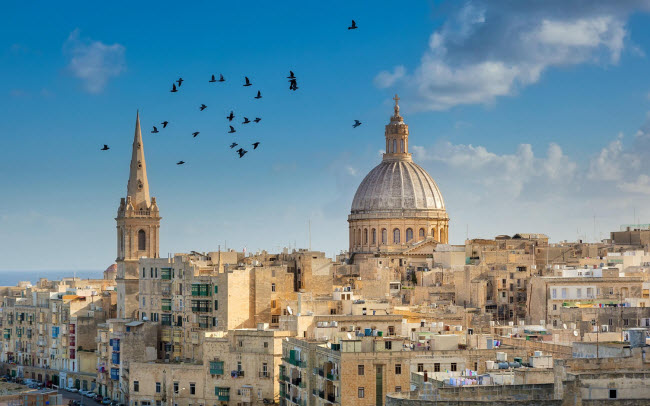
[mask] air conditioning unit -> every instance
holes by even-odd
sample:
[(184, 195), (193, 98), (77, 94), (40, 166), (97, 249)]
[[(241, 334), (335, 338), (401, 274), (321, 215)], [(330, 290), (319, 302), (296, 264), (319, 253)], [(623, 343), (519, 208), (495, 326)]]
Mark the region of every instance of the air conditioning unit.
[(604, 332), (608, 332), (609, 330), (609, 325), (602, 325), (601, 327), (601, 331)]

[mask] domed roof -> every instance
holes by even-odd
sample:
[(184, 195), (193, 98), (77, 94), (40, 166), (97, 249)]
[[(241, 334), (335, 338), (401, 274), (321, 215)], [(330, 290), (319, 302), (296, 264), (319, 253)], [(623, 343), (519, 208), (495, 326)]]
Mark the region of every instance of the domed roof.
[(445, 210), (443, 198), (435, 182), (427, 172), (409, 159), (400, 159), (396, 160), (385, 160), (368, 173), (358, 188), (353, 200), (351, 210), (352, 214), (360, 213), (403, 210)]

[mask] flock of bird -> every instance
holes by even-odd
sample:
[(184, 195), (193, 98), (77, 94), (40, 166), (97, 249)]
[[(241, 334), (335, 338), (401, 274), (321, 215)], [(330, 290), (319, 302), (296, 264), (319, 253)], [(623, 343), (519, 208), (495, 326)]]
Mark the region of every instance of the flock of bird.
[[(289, 84), (289, 90), (294, 91), (299, 89), (296, 75), (290, 70), (287, 77)], [(171, 93), (177, 93), (185, 80), (181, 77), (172, 83)], [(244, 116), (241, 124), (258, 123), (262, 120), (259, 116), (252, 120)], [(226, 81), (223, 74), (219, 74), (219, 80), (212, 73), (211, 78), (208, 82), (213, 83)], [(235, 151), (241, 159), (248, 151), (241, 147)], [(245, 76), (243, 87), (250, 87), (252, 84), (249, 78)], [(234, 110), (225, 118), (232, 123), (235, 117)], [(352, 20), (351, 24), (347, 30), (357, 29), (356, 21)], [(356, 128), (362, 124), (359, 120), (354, 120), (353, 128)], [(229, 134), (237, 132), (233, 125), (229, 125)], [(151, 133), (154, 134), (160, 133), (157, 126), (153, 126)], [(261, 99), (262, 95), (259, 89), (253, 99)], [(254, 151), (261, 143), (257, 141), (251, 144)], [(199, 111), (203, 111), (209, 107), (202, 103), (199, 107)], [(161, 121), (162, 129), (165, 129), (169, 123), (168, 121)], [(109, 145), (104, 144), (100, 151), (106, 151), (110, 149)], [(230, 150), (240, 145), (233, 141), (230, 145)], [(192, 133), (194, 139), (200, 134), (199, 130)], [(180, 165), (186, 164), (185, 161), (181, 160), (175, 164)]]

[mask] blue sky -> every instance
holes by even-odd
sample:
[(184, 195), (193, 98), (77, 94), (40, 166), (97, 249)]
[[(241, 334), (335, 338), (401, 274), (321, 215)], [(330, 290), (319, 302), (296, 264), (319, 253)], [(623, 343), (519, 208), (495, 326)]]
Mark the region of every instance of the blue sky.
[[(195, 2), (181, 5), (163, 2), (100, 6), (86, 2), (6, 4), (0, 20), (0, 144), (3, 154), (0, 164), (0, 269), (103, 269), (115, 260), (115, 213), (125, 193), (136, 109), (140, 109), (151, 194), (157, 197), (162, 216), (161, 252), (205, 251), (223, 247), (276, 250), (289, 245), (308, 246), (308, 222), (312, 221), (312, 247), (333, 254), (347, 247), (347, 213), (357, 185), (380, 158), (384, 127), (392, 111), (392, 95), (399, 92), (414, 157), (438, 182), (451, 218), (451, 243), (462, 243), (465, 238), (529, 232), (547, 232), (552, 240), (604, 238), (622, 223), (649, 222), (650, 179), (645, 158), (650, 150), (650, 61), (650, 1), (499, 1), (410, 2), (399, 7), (389, 1), (361, 2)], [(234, 137), (228, 133), (225, 117), (232, 108), (238, 116), (261, 117), (262, 123), (241, 127)], [(232, 140), (244, 144), (260, 141), (261, 147), (239, 160), (227, 146)], [(285, 78), (291, 68), (299, 77), (299, 91), (289, 92)], [(158, 135), (148, 133), (152, 125), (168, 119), (170, 126)], [(172, 81), (180, 76), (186, 80), (180, 93), (169, 94)], [(224, 73), (224, 84), (206, 82), (212, 74)], [(254, 82), (251, 88), (241, 87), (244, 75)], [(104, 154), (97, 150), (106, 142), (112, 149)], [(362, 120), (363, 126), (352, 130), (353, 119)], [(352, 18), (361, 28), (347, 31)], [(259, 88), (264, 99), (251, 98)], [(202, 102), (209, 106), (203, 113), (197, 110)]]

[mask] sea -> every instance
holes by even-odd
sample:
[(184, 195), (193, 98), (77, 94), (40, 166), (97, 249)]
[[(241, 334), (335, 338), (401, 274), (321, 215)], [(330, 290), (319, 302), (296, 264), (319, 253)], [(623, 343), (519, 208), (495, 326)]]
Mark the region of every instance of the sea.
[(0, 270), (0, 286), (15, 286), (22, 281), (28, 281), (34, 284), (41, 278), (46, 278), (50, 280), (59, 280), (65, 277), (76, 277), (80, 279), (103, 279), (103, 270), (78, 270), (74, 271), (58, 270), (51, 270), (29, 271), (21, 270), (17, 271), (7, 270)]

